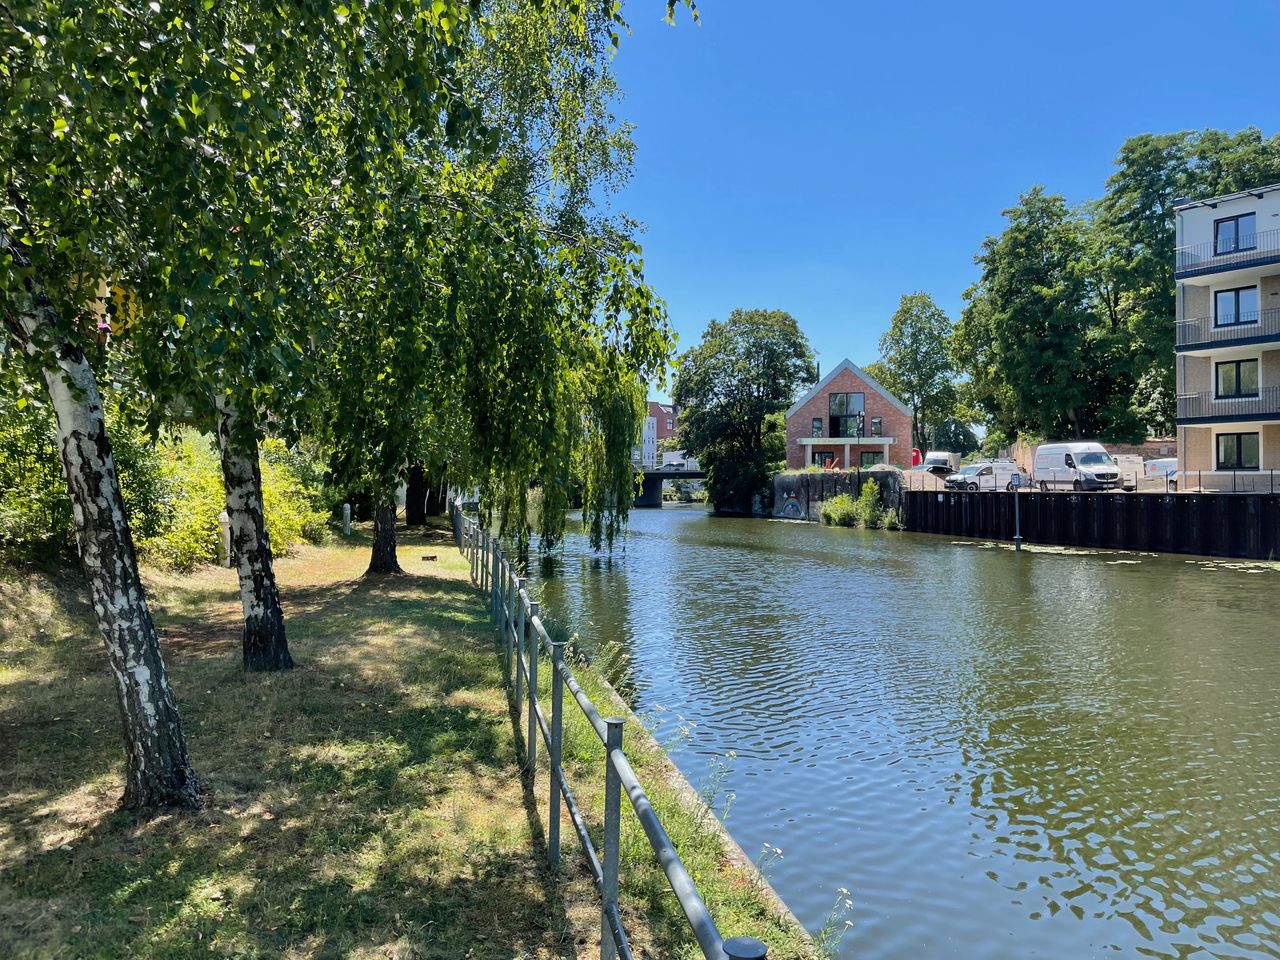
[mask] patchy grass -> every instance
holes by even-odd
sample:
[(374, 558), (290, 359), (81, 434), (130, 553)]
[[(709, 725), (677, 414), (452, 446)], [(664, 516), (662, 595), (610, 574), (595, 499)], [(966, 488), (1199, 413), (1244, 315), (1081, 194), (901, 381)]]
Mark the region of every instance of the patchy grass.
[[(115, 810), (123, 768), (114, 695), (81, 583), (62, 568), (0, 570), (0, 957), (559, 958), (598, 955), (598, 909), (568, 818), (561, 827), (566, 869), (558, 880), (545, 870), (546, 770), (533, 786), (519, 774), (520, 736), (514, 730), (485, 610), (446, 531), (406, 536), (399, 551), (407, 576), (366, 580), (368, 540), (305, 549), (277, 565), (297, 669), (281, 675), (245, 674), (240, 670), (238, 593), (233, 572), (207, 566), (187, 576), (145, 572), (196, 770), (213, 793), (204, 811), (142, 818)], [(754, 933), (771, 941), (779, 957), (805, 955), (803, 936), (772, 915), (750, 872), (733, 865), (719, 836), (663, 779), (665, 758), (652, 745), (634, 761), (642, 777), (664, 783), (652, 796), (726, 933)], [(675, 907), (634, 819), (624, 815), (626, 918), (641, 957), (694, 956)], [(589, 816), (598, 822), (600, 751), (584, 726), (569, 725), (565, 748)], [(608, 696), (590, 670), (581, 669), (581, 681), (602, 704)]]

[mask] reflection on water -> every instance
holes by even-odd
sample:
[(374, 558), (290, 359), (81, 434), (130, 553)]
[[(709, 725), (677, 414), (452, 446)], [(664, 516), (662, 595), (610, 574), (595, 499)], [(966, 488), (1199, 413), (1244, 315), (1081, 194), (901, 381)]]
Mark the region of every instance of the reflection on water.
[(557, 573), (542, 583), (544, 605), (583, 636), (619, 641), (629, 653), (636, 708), (656, 720), (664, 741), (683, 723), (691, 730), (672, 753), (695, 784), (706, 780), (712, 761), (733, 754), (724, 788), (737, 793), (727, 825), (749, 854), (770, 843), (784, 851), (769, 873), (783, 898), (812, 930), (820, 926), (839, 886), (852, 891), (854, 927), (842, 947), (849, 957), (1274, 957), (1280, 954), (1280, 709), (1280, 571), (1265, 565), (1217, 563), (1174, 557), (1006, 549), (912, 534), (833, 530), (807, 524), (714, 518), (698, 510), (635, 511), (629, 534), (610, 564), (594, 561), (582, 537), (571, 535)]

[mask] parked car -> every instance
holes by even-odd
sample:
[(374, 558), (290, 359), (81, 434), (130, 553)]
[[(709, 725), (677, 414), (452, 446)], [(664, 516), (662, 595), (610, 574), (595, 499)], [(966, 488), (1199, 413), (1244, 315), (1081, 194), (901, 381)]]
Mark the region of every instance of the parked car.
[(1144, 460), (1140, 455), (1128, 454), (1113, 454), (1112, 456), (1116, 463), (1120, 478), (1122, 488), (1127, 491), (1133, 491), (1137, 489), (1138, 481), (1144, 477)]
[(945, 477), (959, 470), (960, 466), (960, 454), (943, 451), (927, 451), (922, 465), (923, 469), (933, 474)]
[(980, 461), (964, 466), (957, 472), (946, 477), (945, 484), (948, 488), (973, 491), (984, 490), (1010, 490), (1028, 485), (1029, 479), (1012, 460)]
[(1033, 479), (1043, 493), (1052, 489), (1095, 490), (1115, 489), (1121, 485), (1120, 472), (1115, 460), (1099, 442), (1071, 442), (1065, 443), (1044, 444), (1037, 447), (1033, 462)]
[(1163, 479), (1177, 471), (1178, 467), (1178, 462), (1176, 457), (1147, 460), (1144, 464), (1144, 477), (1148, 479)]

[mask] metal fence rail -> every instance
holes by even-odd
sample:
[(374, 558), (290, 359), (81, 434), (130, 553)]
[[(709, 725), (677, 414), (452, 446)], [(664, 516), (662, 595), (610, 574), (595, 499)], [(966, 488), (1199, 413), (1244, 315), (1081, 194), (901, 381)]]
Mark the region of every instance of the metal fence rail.
[[(621, 921), (618, 905), (620, 850), (621, 795), (624, 791), (706, 960), (765, 960), (768, 948), (760, 941), (746, 936), (724, 940), (623, 750), (624, 718), (603, 717), (574, 677), (566, 661), (562, 643), (552, 641), (543, 624), (538, 603), (530, 599), (526, 584), (504, 553), (500, 544), (474, 517), (466, 515), (458, 502), (450, 505), (455, 541), (470, 563), (472, 580), (485, 592), (498, 635), (498, 653), (518, 718), (527, 715), (526, 764), (536, 788), (538, 740), (545, 744), (550, 768), (547, 847), (549, 864), (554, 872), (560, 868), (561, 802), (571, 820), (601, 900), (601, 960), (631, 960), (633, 954)], [(566, 688), (605, 749), (605, 801), (602, 850), (596, 848), (561, 763), (564, 693)], [(551, 716), (547, 718), (538, 693), (538, 671), (545, 652), (551, 671)]]

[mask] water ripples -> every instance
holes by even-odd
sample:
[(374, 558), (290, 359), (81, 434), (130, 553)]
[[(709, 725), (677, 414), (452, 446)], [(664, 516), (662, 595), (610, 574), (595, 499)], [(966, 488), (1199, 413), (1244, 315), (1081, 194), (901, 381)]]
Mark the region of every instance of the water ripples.
[(1280, 955), (1280, 817), (1280, 659), (1276, 647), (1279, 573), (1152, 556), (1121, 565), (1109, 554), (1012, 552), (920, 536), (829, 530), (809, 525), (714, 519), (685, 509), (636, 513), (622, 550), (609, 565), (593, 561), (579, 536), (570, 537), (559, 575), (543, 583), (545, 605), (578, 628), (588, 649), (595, 637), (620, 642), (628, 652), (637, 705), (695, 784), (707, 778), (709, 763), (733, 755), (724, 786), (736, 794), (728, 825), (748, 853), (772, 843), (785, 852), (769, 873), (784, 899), (812, 929), (821, 925), (837, 887), (849, 887), (855, 906), (845, 952), (857, 957), (1272, 957)]

